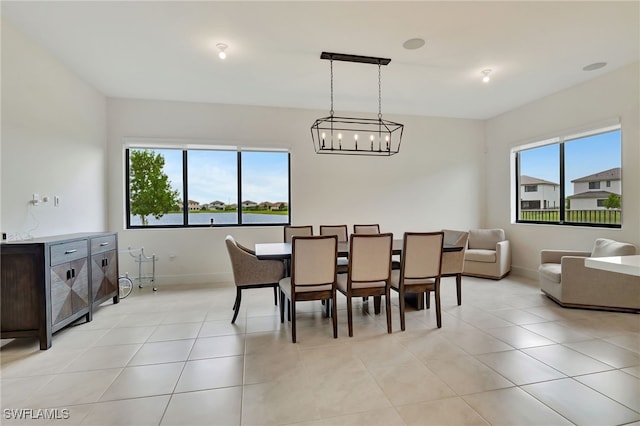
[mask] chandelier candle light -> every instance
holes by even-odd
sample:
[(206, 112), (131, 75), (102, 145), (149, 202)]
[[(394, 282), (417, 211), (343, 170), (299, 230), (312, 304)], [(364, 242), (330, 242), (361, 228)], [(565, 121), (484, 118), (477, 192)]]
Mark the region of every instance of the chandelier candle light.
[[(320, 58), (330, 60), (331, 80), (331, 107), (329, 116), (317, 119), (311, 127), (311, 132), (315, 151), (319, 154), (361, 155), (378, 156), (390, 156), (399, 153), (404, 125), (383, 119), (381, 109), (381, 66), (390, 64), (391, 59), (335, 53), (322, 52)], [(378, 118), (334, 117), (333, 100), (333, 60), (378, 65)], [(360, 147), (358, 144), (360, 134), (365, 138), (360, 140)], [(366, 144), (367, 136), (371, 144)]]

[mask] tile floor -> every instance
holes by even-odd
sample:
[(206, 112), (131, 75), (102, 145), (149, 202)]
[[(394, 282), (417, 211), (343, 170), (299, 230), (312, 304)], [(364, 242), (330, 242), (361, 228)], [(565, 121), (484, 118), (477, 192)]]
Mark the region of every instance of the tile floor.
[[(355, 301), (354, 338), (348, 338), (344, 297), (339, 295), (339, 339), (332, 339), (330, 320), (322, 316), (319, 302), (299, 303), (298, 344), (290, 343), (290, 324), (281, 325), (271, 289), (246, 290), (237, 324), (230, 325), (235, 289), (232, 285), (164, 286), (156, 293), (145, 287), (117, 305), (105, 304), (95, 313), (93, 321), (56, 332), (51, 350), (40, 351), (34, 339), (2, 340), (1, 355), (2, 424), (111, 425), (250, 425), (277, 424), (332, 425), (566, 425), (640, 425), (640, 315), (563, 309), (540, 294), (536, 282), (512, 275), (500, 281), (463, 277), (463, 306), (456, 305), (454, 279), (443, 279), (443, 327), (437, 330), (433, 310), (407, 312), (407, 331), (400, 332), (396, 297), (393, 301), (393, 335), (385, 332), (385, 315), (372, 315), (361, 300)], [(36, 410), (47, 408), (64, 419), (12, 420), (19, 408), (33, 409), (31, 417), (45, 416)]]

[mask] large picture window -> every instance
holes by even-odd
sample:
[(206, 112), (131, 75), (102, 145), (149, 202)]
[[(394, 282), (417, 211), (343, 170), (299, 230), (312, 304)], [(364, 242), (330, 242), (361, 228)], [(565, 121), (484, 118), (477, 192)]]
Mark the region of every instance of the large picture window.
[(515, 163), (516, 223), (542, 223), (566, 225), (582, 225), (608, 227), (621, 227), (622, 221), (621, 129), (619, 124), (612, 124), (587, 131), (560, 136), (513, 149)]
[(288, 152), (278, 151), (241, 151), (218, 149), (174, 149), (139, 147), (132, 147), (125, 150), (126, 174), (126, 208), (127, 228), (236, 226), (241, 225), (281, 225), (290, 223), (290, 157)]

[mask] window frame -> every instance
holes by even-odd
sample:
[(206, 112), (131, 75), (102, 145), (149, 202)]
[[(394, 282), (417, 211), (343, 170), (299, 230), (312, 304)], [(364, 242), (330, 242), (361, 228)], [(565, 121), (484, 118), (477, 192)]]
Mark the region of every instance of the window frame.
[[(563, 132), (550, 137), (516, 146), (511, 149), (511, 190), (512, 194), (511, 211), (512, 224), (530, 224), (560, 226), (577, 226), (588, 227), (621, 229), (623, 225), (623, 206), (620, 207), (620, 223), (573, 222), (566, 220), (566, 204), (567, 198), (565, 194), (565, 156), (564, 143), (615, 131), (620, 131), (620, 149), (622, 153), (623, 133), (619, 118), (595, 125)], [(520, 186), (521, 166), (519, 153), (526, 150), (544, 147), (550, 145), (558, 145), (559, 149), (558, 163), (559, 173), (559, 212), (557, 221), (535, 220), (520, 219), (522, 208), (521, 204)], [(623, 185), (621, 176), (620, 191), (620, 197), (622, 197)], [(622, 172), (622, 156), (619, 163)]]
[[(249, 227), (257, 227), (285, 226), (291, 224), (291, 153), (288, 149), (272, 148), (252, 148), (248, 149), (231, 146), (217, 145), (213, 146), (173, 145), (164, 145), (160, 143), (153, 144), (132, 142), (124, 144), (124, 179), (125, 229), (159, 229), (204, 228)], [(130, 190), (130, 151), (132, 150), (165, 150), (170, 149), (181, 150), (182, 156), (182, 189), (181, 194), (183, 206), (182, 213), (183, 224), (149, 225), (131, 225)], [(196, 150), (213, 151), (235, 151), (237, 166), (237, 195), (238, 199), (237, 218), (237, 223), (226, 224), (222, 223), (204, 224), (189, 224), (188, 191), (189, 182), (188, 175), (188, 152)], [(259, 152), (270, 153), (277, 152), (287, 155), (287, 200), (288, 212), (286, 221), (275, 223), (262, 222), (258, 223), (243, 223), (242, 190), (242, 152)]]

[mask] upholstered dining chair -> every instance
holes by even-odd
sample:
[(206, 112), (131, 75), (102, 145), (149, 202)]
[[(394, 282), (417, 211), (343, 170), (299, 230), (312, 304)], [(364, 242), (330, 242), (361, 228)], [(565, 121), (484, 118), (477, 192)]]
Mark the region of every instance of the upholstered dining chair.
[(273, 287), (275, 303), (277, 306), (277, 298), (279, 281), (285, 276), (285, 267), (283, 262), (278, 260), (261, 260), (256, 257), (253, 251), (239, 244), (232, 236), (228, 235), (225, 240), (226, 245), (232, 265), (233, 274), (236, 287), (236, 298), (233, 306), (234, 314), (231, 323), (235, 323), (240, 308), (242, 292), (243, 289)]
[(385, 295), (388, 334), (392, 332), (390, 294), (391, 261), (393, 234), (387, 233), (383, 234), (353, 234), (350, 240), (348, 274), (338, 274), (337, 283), (337, 290), (347, 297), (347, 307), (349, 336), (353, 337), (352, 297), (364, 297), (375, 296), (375, 313), (379, 314), (381, 297)]
[(357, 234), (379, 234), (380, 232), (380, 228), (379, 224), (355, 224), (353, 225), (354, 233)]
[(399, 296), (399, 303), (401, 330), (405, 331), (405, 293), (418, 293), (421, 298), (423, 293), (433, 291), (435, 295), (437, 328), (441, 328), (440, 282), (444, 233), (440, 232), (419, 233), (415, 232), (405, 232), (403, 242), (403, 251), (400, 270), (393, 270), (391, 274), (391, 289), (397, 291)]
[(292, 240), (291, 275), (280, 280), (279, 284), (281, 292), (280, 310), (281, 324), (284, 320), (285, 297), (289, 302), (291, 321), (292, 342), (296, 344), (296, 302), (318, 300), (326, 301), (327, 307), (330, 299), (332, 303), (331, 312), (334, 338), (337, 338), (336, 275), (337, 238), (334, 234), (329, 236), (294, 236)]
[[(333, 235), (337, 236), (338, 242), (341, 243), (348, 243), (348, 229), (347, 225), (320, 225), (319, 229), (320, 231), (320, 235)], [(342, 257), (337, 258), (337, 274), (348, 273), (348, 258)]]
[[(463, 247), (461, 251), (448, 252), (444, 252), (442, 256), (442, 262), (441, 277), (456, 277), (457, 304), (461, 306), (462, 294), (462, 275), (464, 267), (464, 259), (467, 246), (467, 242), (469, 237), (469, 232), (464, 231), (450, 230), (443, 230), (444, 236), (444, 244)], [(430, 302), (429, 293), (427, 293), (427, 307), (430, 307)]]
[(292, 237), (295, 236), (313, 236), (313, 226), (309, 225), (297, 226), (289, 225), (284, 227), (284, 243), (291, 243)]

